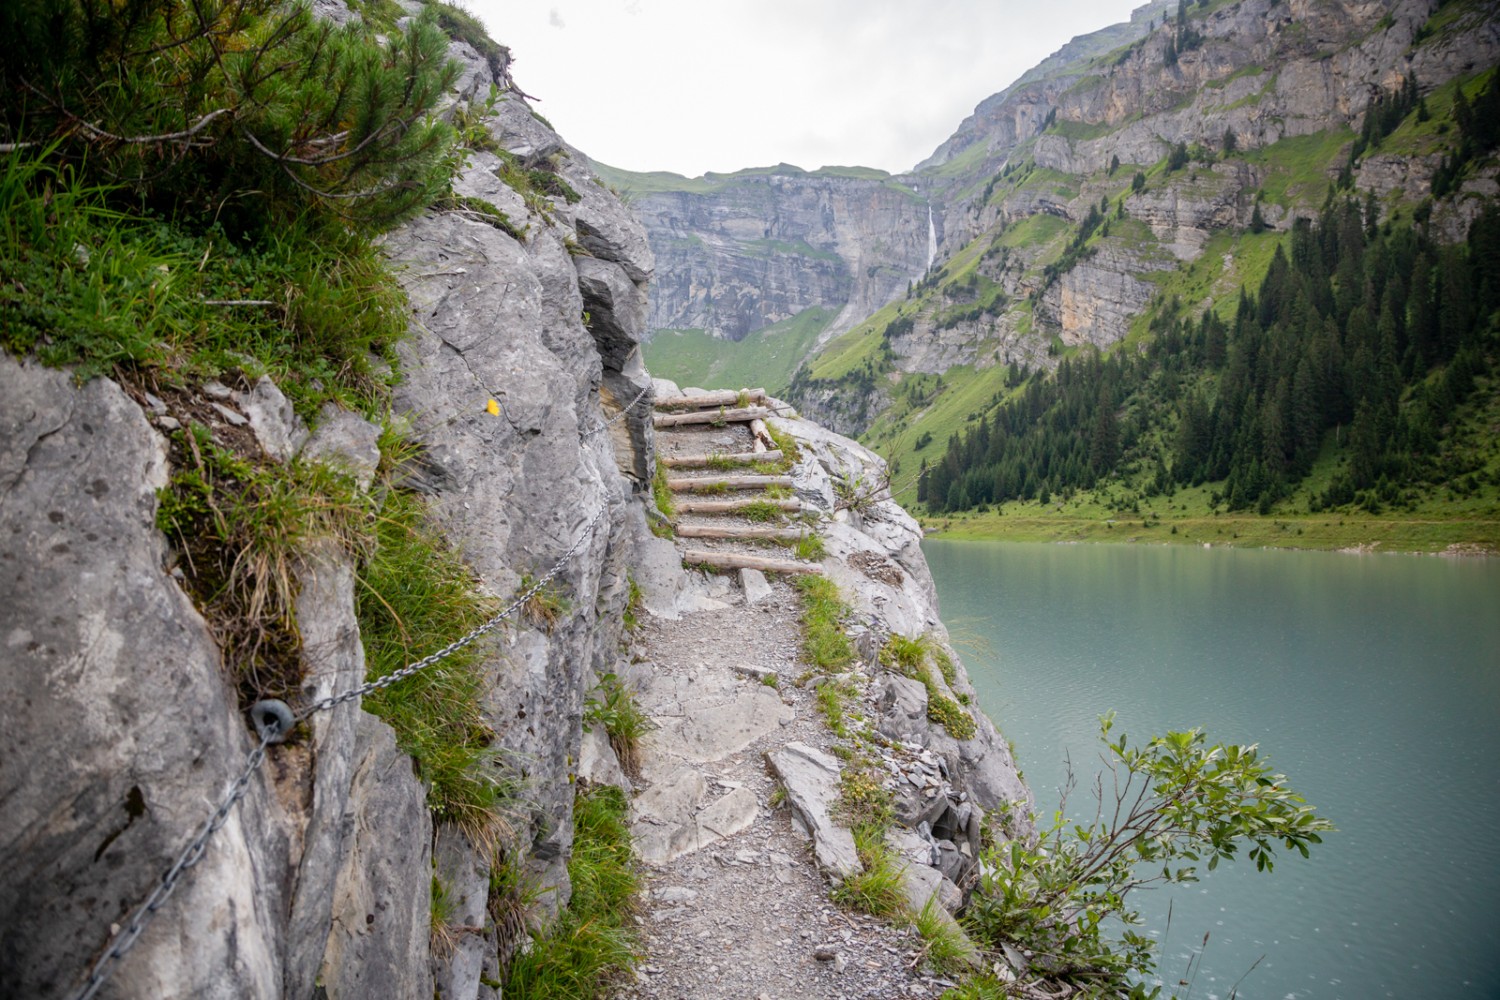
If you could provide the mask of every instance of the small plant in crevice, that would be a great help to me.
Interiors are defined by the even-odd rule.
[[[913,917],[913,926],[923,942],[921,960],[933,971],[943,975],[956,975],[969,968],[971,960],[976,954],[972,944],[964,936],[960,928],[951,919],[944,919],[945,915],[935,893]]]
[[[641,615],[644,609],[644,594],[633,574],[627,574],[627,588],[626,603],[622,613],[622,623],[627,632],[634,632],[641,626]]]
[[[862,871],[846,877],[831,893],[831,898],[838,904],[883,918],[897,917],[906,911],[907,905],[903,890],[902,865],[886,842],[886,835],[894,822],[894,808],[891,793],[882,787],[880,774],[860,755],[852,754],[841,775],[840,796],[837,807],[837,818],[852,831]]]
[[[669,486],[666,466],[658,460],[655,466],[652,481],[652,495],[658,518],[648,517],[650,529],[656,537],[670,539],[676,535],[671,520],[676,512],[673,493]]]
[[[429,914],[430,918],[430,941],[433,954],[441,958],[446,958],[454,952],[457,942],[457,933],[453,927],[454,902],[445,884],[437,875],[431,877]]]
[[[175,472],[158,495],[157,525],[172,543],[189,589],[218,641],[246,704],[265,697],[292,699],[301,686],[301,642],[294,616],[300,561],[325,539],[356,555],[368,552],[373,541],[366,524],[370,506],[348,477],[319,463],[282,463],[248,459],[215,442],[208,428],[195,422],[171,435]]]
[[[802,651],[813,670],[825,673],[837,672],[855,662],[854,647],[843,630],[842,623],[849,613],[849,608],[843,601],[836,584],[825,576],[807,575],[796,578],[795,585],[803,602],[800,617],[803,634]]]
[[[826,557],[826,547],[821,536],[813,532],[803,534],[795,543],[793,549],[795,556],[800,560],[816,562]]]
[[[597,725],[603,728],[624,772],[634,779],[640,776],[640,741],[654,726],[650,718],[639,705],[633,693],[617,675],[611,672],[602,676],[595,690],[598,696],[591,694],[585,701],[583,720],[586,725]]]
[[[927,716],[932,721],[940,723],[955,739],[965,740],[973,738],[978,729],[973,716],[947,695],[933,674],[934,664],[946,683],[951,684],[956,678],[956,668],[947,653],[930,635],[924,634],[915,638],[893,633],[881,650],[880,659],[885,666],[922,683],[927,690],[928,700]]]
[[[775,503],[769,500],[759,499],[748,502],[739,512],[746,520],[757,523],[763,523],[779,521],[784,517],[781,508]]]
[[[533,625],[550,633],[570,610],[571,603],[556,583],[549,581],[525,600],[521,607],[521,612]],[[532,590],[538,579],[528,572],[522,576],[516,591],[518,596]]]
[[[570,1000],[607,995],[610,986],[626,976],[639,958],[639,933],[633,920],[640,883],[628,822],[628,804],[623,790],[611,786],[595,786],[574,795],[574,849],[567,868],[573,891],[570,903],[551,930],[537,938],[530,949],[517,953],[511,962],[503,994],[537,1000]]]
[[[512,814],[520,789],[485,717],[483,699],[487,684],[483,666],[487,648],[476,643],[399,682],[366,696],[363,707],[394,728],[398,747],[415,759],[435,819],[456,824],[476,844],[495,846],[510,832]],[[357,575],[356,608],[369,678],[380,678],[432,653],[486,621],[495,610],[495,602],[480,596],[473,573],[429,521],[426,505],[416,493],[388,487],[376,519],[377,544]]]

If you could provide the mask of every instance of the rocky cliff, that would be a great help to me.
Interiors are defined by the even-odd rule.
[[[645,228],[658,261],[658,277],[653,286],[647,329],[700,329],[733,341],[817,306],[837,313],[824,332],[824,338],[843,332],[899,294],[924,274],[929,258],[928,203],[909,186],[876,170],[828,168],[812,172],[782,163],[775,167],[690,179],[668,174],[636,174],[601,166],[601,176],[626,194]]]
[[[497,997],[505,960],[567,903],[578,777],[626,782],[603,734],[584,731],[585,701],[607,674],[632,675],[623,623],[636,576],[666,615],[714,584],[688,573],[648,530],[642,492],[655,470],[649,379],[640,359],[655,261],[641,226],[578,154],[532,113],[509,79],[506,51],[453,42],[450,53],[465,69],[447,103],[469,144],[449,197],[382,238],[409,311],[384,412],[361,414],[330,404],[309,420],[244,356],[211,380],[186,371],[166,390],[131,377],[86,377],[0,352],[0,780],[0,967],[8,995],[133,997]],[[479,711],[461,738],[485,744],[476,774],[498,796],[499,810],[477,824],[438,805],[433,781],[371,701],[359,602],[369,590],[369,544],[322,532],[291,540],[286,568],[290,627],[267,639],[291,681],[272,692],[295,713],[288,739],[259,738],[266,649],[246,672],[188,540],[164,534],[183,485],[204,474],[205,455],[244,476],[334,483],[364,523],[377,520],[386,495],[413,494],[500,617],[473,634]],[[829,544],[875,648],[891,628],[942,635],[914,524],[886,501],[863,527],[837,526]],[[896,737],[924,740],[951,770],[940,789],[912,806],[974,853],[978,812],[1027,798],[1005,746],[985,719],[966,741],[930,731],[917,691],[902,691],[889,727]],[[886,278],[842,279],[877,299],[905,278],[925,250],[872,245],[827,220],[856,204],[902,231],[921,213],[909,194],[882,183],[827,177],[807,182],[803,214],[758,238],[810,240],[865,267],[901,260]],[[817,488],[831,496],[830,473],[877,472],[873,455],[805,427]],[[203,516],[228,518],[207,490],[193,494]],[[172,895],[135,921],[164,875]],[[970,694],[960,673],[951,691]]]
[[[1432,178],[1456,142],[1450,111],[1456,87],[1476,88],[1500,60],[1500,9],[1492,1],[1463,4],[1418,0],[1379,4],[1339,0],[1237,0],[1221,3],[1143,6],[1127,24],[1081,38],[978,108],[908,180],[934,205],[939,242],[936,265],[927,279],[804,363],[789,394],[806,413],[847,433],[867,435],[892,459],[914,457],[922,434],[945,436],[976,413],[980,382],[999,393],[1019,374],[1053,366],[1070,347],[1108,347],[1146,329],[1153,314],[1176,296],[1197,312],[1232,299],[1242,285],[1258,283],[1270,256],[1265,241],[1317,212],[1334,185],[1369,203],[1383,220],[1418,217],[1446,240],[1458,240],[1498,189],[1494,158],[1480,163],[1456,190],[1434,200]],[[909,377],[947,372],[968,388],[964,403],[934,403]],[[1367,127],[1372,110],[1411,92],[1398,133],[1388,139]]]
[[[173,472],[166,432],[196,418],[216,440],[236,440],[250,459],[301,468],[328,463],[370,489],[382,429],[351,412],[330,410],[309,429],[270,380],[237,373],[166,399],[4,355],[0,357],[0,635],[3,639],[0,817],[0,959],[10,996],[71,997],[119,924],[142,902],[243,770],[244,795],[98,995],[109,997],[493,997],[502,936],[518,932],[485,918],[497,845],[429,813],[427,790],[388,727],[353,700],[313,714],[257,768],[239,679],[227,674],[216,633],[181,585],[182,572],[157,525],[159,492]],[[555,567],[556,614],[548,621],[514,615],[482,643],[483,722],[514,791],[507,862],[530,871],[547,906],[566,904],[573,795],[584,695],[618,661],[637,490],[650,476],[651,428],[641,411],[621,412],[649,386],[638,352],[653,261],[638,225],[574,152],[509,92],[481,123],[493,152],[476,151],[454,184],[460,198],[389,233],[384,246],[410,302],[410,336],[397,348],[402,379],[390,401],[389,425],[405,427],[419,458],[402,485],[418,489],[487,594],[507,599]],[[361,585],[355,554],[332,542],[303,546],[293,564],[301,686],[287,697],[297,711],[356,687],[366,675],[355,603]],[[452,99],[478,116],[489,85],[509,86],[504,63],[456,42],[451,51],[467,68]],[[549,167],[577,197],[526,198],[497,178],[500,156]],[[434,885],[464,932],[447,945],[433,933]]]

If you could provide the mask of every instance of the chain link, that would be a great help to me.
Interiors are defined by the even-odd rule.
[[[587,437],[604,431],[624,417],[630,410],[651,392],[653,384],[649,382],[635,398],[618,412],[615,416],[604,422],[601,426],[590,431],[585,432],[583,436]]]
[[[234,808],[249,788],[250,781],[266,758],[266,746],[282,734],[272,728],[262,736],[258,745],[247,755],[244,767],[216,809],[172,864],[157,887],[123,927],[117,927],[103,955],[92,965],[87,979],[71,1000],[91,1000],[106,981],[119,961],[131,950],[150,922],[175,889],[182,875],[204,858],[212,837],[224,826]],[[295,715],[293,724],[401,681],[463,649],[495,629],[551,583],[594,532],[609,507],[603,503],[572,544],[536,582],[487,621],[441,649],[401,669],[341,693],[315,701]],[[622,418],[652,390],[649,383],[626,407],[599,427],[583,433],[581,439],[600,433]]]
[[[108,948],[91,969],[88,978],[79,992],[75,994],[75,1000],[90,1000],[107,980],[115,965],[134,945],[156,913],[171,895],[183,873],[197,864],[205,854],[210,840],[227,821],[234,807],[247,791],[252,777],[265,759],[267,745],[271,737],[269,733],[247,757],[245,766],[220,804],[163,876],[159,884],[123,927],[118,927]]]

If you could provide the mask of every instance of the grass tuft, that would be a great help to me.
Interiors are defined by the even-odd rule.
[[[412,676],[366,697],[364,707],[394,728],[400,749],[415,758],[435,818],[458,824],[475,843],[492,845],[507,832],[507,805],[517,795],[483,712],[485,681],[481,666],[484,650],[476,645],[459,651]],[[376,521],[378,545],[360,574],[356,606],[369,678],[379,678],[431,653],[485,621],[493,611],[493,604],[478,595],[471,571],[431,525],[423,501],[415,494],[393,489],[387,493]]]
[[[854,647],[841,627],[841,621],[850,611],[843,601],[835,583],[825,576],[799,576],[794,583],[802,597],[803,606],[800,618],[803,629],[802,652],[814,669],[826,673],[837,672],[855,661]]]
[[[576,794],[574,806],[575,838],[568,870],[573,889],[571,903],[552,932],[535,940],[533,947],[514,958],[503,994],[535,1000],[577,1000],[608,995],[609,987],[620,980],[638,959],[638,943],[633,918],[639,885],[628,824],[628,806],[623,791],[612,786],[597,786]]]
[[[602,697],[590,696],[585,703],[583,719],[586,725],[597,725],[603,728],[624,772],[634,779],[640,776],[640,739],[654,726],[650,718],[640,707],[631,691],[617,675],[611,672],[602,676],[596,690]]]

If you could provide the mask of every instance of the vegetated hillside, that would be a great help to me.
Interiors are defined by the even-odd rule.
[[[855,432],[891,459],[908,500],[916,499],[915,473],[940,459],[950,438],[988,416],[1066,358],[1140,350],[1178,323],[1197,325],[1206,313],[1248,338],[1273,336],[1277,318],[1266,317],[1257,330],[1236,326],[1242,292],[1256,299],[1278,253],[1291,254],[1297,231],[1331,252],[1321,215],[1353,200],[1365,241],[1380,249],[1421,246],[1404,260],[1484,270],[1467,245],[1470,224],[1495,202],[1497,166],[1484,118],[1500,42],[1495,2],[1402,3],[1388,8],[1339,2],[1211,1],[1182,4],[1143,38],[1056,70],[983,106],[922,172],[943,221],[939,265],[907,294],[824,347],[797,372],[790,394],[803,411],[847,433]],[[1395,343],[1394,421],[1456,355],[1404,361],[1413,310],[1451,310],[1453,289],[1439,280],[1412,291],[1404,273],[1400,306],[1392,289],[1363,308],[1372,324],[1389,311]],[[1167,398],[1169,415],[1155,430],[1169,480],[1215,482],[1200,498],[1272,510],[1305,509],[1306,489],[1291,503],[1303,464],[1295,463],[1251,489],[1224,464],[1174,469],[1170,444],[1182,399]],[[1429,410],[1434,455],[1473,433],[1490,397],[1488,315],[1475,315],[1470,354],[1476,392],[1468,405]],[[1321,412],[1342,414],[1319,424],[1321,503],[1339,503],[1380,483],[1335,472],[1350,447],[1342,402],[1318,397]],[[1317,302],[1332,289],[1342,312],[1313,311],[1280,321],[1282,330],[1310,322],[1344,324],[1366,263],[1360,251],[1334,262],[1326,283],[1307,293]],[[1385,509],[1415,475],[1441,475],[1421,462],[1383,463]],[[1436,467],[1475,475],[1474,488],[1484,492],[1489,459],[1472,454]],[[1092,477],[1123,476],[1133,504],[1140,492],[1129,465],[1091,465]],[[1117,365],[1161,370],[1168,356],[1157,349]],[[1218,399],[1218,375],[1205,369],[1199,390],[1210,409]],[[1256,382],[1254,417],[1278,385]],[[1110,401],[1122,426],[1132,418],[1123,393]],[[949,509],[948,483],[939,496],[923,491],[937,508]],[[1052,466],[1029,473],[1038,484],[1058,474]],[[1427,490],[1427,502],[1447,502],[1447,492]],[[1335,481],[1363,486],[1325,492]],[[1298,267],[1299,279],[1323,281]]]

